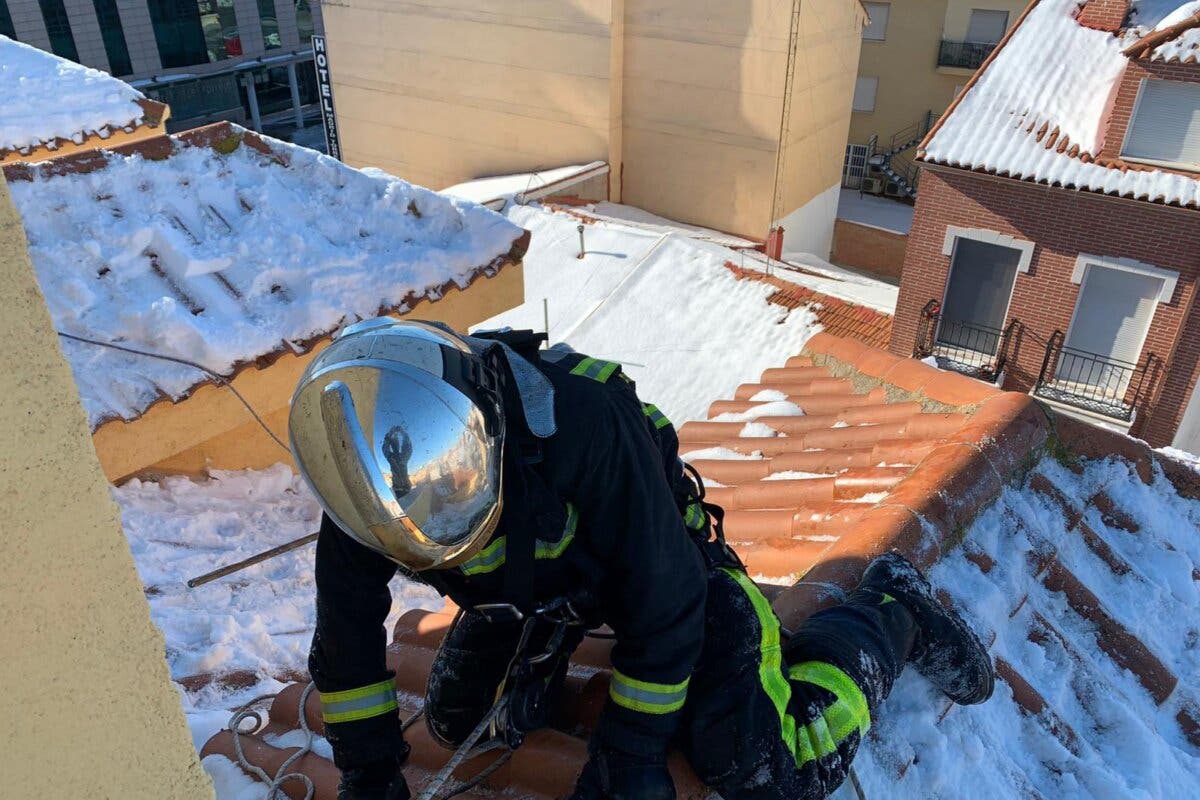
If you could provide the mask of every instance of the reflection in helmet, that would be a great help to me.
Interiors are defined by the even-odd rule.
[[[393,492],[397,499],[401,499],[412,490],[412,484],[408,474],[408,463],[412,455],[413,449],[411,440],[402,427],[398,425],[391,428],[384,437],[382,451],[391,469],[391,484]]]

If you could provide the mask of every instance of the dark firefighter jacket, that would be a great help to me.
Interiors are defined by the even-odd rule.
[[[553,363],[543,359],[537,364],[555,388],[556,434],[540,442],[539,461],[522,473],[530,476],[517,497],[506,479],[503,514],[489,546],[462,566],[437,572],[435,583],[461,607],[504,601],[505,543],[517,521],[537,520],[533,583],[535,600],[546,601],[587,585],[597,599],[597,620],[607,623],[616,634],[611,691],[596,734],[599,746],[651,755],[664,751],[675,729],[704,636],[705,565],[687,530],[708,527],[699,503],[689,503],[695,489],[678,458],[678,440],[672,425],[653,405],[640,403],[633,386],[614,364],[571,353]],[[397,565],[352,540],[325,516],[322,523],[316,555],[317,623],[309,661],[311,675],[322,695],[327,734],[341,769],[396,755],[403,746],[390,672],[385,665],[385,619],[391,606],[388,585]],[[520,420],[516,398],[506,398],[506,417]]]

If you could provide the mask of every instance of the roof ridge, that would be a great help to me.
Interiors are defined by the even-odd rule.
[[[1189,17],[1164,29],[1151,31],[1133,44],[1123,50],[1123,54],[1130,58],[1142,58],[1150,54],[1153,49],[1176,38],[1185,32],[1194,28],[1200,28],[1200,10]]]

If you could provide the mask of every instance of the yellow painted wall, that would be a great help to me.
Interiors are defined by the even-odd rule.
[[[336,108],[345,159],[354,166],[376,166],[418,184],[438,189],[479,177],[610,159],[612,44],[610,37],[613,0],[441,0],[435,3],[412,3],[393,0],[349,0],[323,6]]]
[[[938,68],[937,60],[941,39],[960,41],[965,37],[971,9],[1009,10],[1009,26],[1015,22],[1026,4],[1018,0],[892,0],[885,41],[863,40],[858,75],[879,78],[874,112],[853,112],[847,142],[865,144],[873,133],[885,144],[892,136],[920,119],[928,109],[940,116],[953,99],[955,88],[966,83],[973,71],[964,69]]]
[[[0,349],[0,515],[3,520],[0,565],[0,628],[4,631],[0,675],[0,795],[6,798],[119,798],[123,800],[211,800],[213,789],[199,764],[165,660],[163,636],[154,627],[109,488],[92,447],[86,418],[29,260],[23,229],[0,175],[0,340],[11,345]]]
[[[601,159],[610,162],[612,197],[679,220],[764,238],[770,224],[792,3],[788,0],[460,0],[424,5],[384,0],[349,0],[325,7],[336,106],[346,159],[355,166],[374,165],[436,189],[474,178]],[[784,211],[791,211],[838,182],[863,13],[856,0],[806,0],[803,7],[805,49],[796,77],[796,102],[791,137],[797,144]]]

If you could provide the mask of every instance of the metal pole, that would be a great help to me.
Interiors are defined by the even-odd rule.
[[[250,107],[252,127],[256,132],[262,133],[262,123],[255,86],[253,74],[247,74],[243,80],[243,85],[246,89],[248,101]]]
[[[585,225],[579,224],[577,228],[580,240],[580,251],[577,258],[582,260],[585,256],[586,251],[585,248],[585,241],[584,237]]]
[[[289,62],[287,68],[290,92],[295,124],[298,129],[304,129],[304,122],[298,83],[297,71],[295,62]]]
[[[313,533],[300,538],[263,552],[239,562],[234,563],[189,580],[186,585],[190,588],[195,588],[242,570],[275,557],[300,548],[317,540],[319,533]]]
[[[549,325],[548,302],[548,298],[543,298],[544,329],[547,335],[547,345],[549,345]]]

